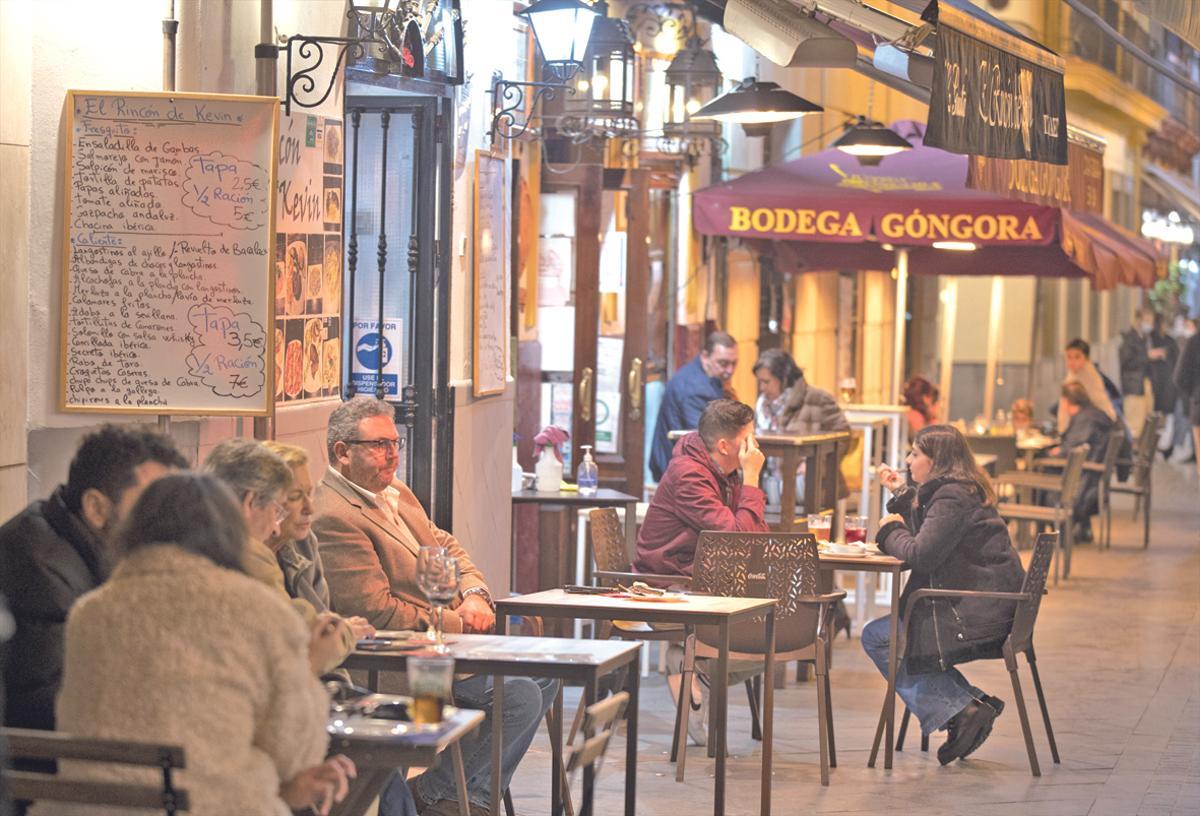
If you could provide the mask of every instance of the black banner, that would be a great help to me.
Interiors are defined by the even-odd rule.
[[[938,40],[925,144],[956,153],[1010,159],[1024,159],[1061,165],[1067,164],[1067,127],[1063,78],[1061,73],[1017,56],[944,24],[938,26]]]

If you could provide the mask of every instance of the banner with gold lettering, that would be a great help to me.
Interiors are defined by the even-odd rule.
[[[1094,214],[1102,214],[1104,181],[1103,153],[1072,140],[1068,146],[1068,162],[1066,166],[1021,160],[1001,159],[979,156],[969,156],[967,187],[1035,203],[1041,203]]]
[[[956,153],[1011,159],[1023,159],[1060,165],[1067,164],[1067,125],[1062,58],[1030,41],[1016,36],[973,15],[956,10],[944,2],[936,6],[937,35],[926,144]]]

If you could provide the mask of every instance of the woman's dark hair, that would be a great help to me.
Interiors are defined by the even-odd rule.
[[[939,424],[926,426],[917,432],[913,440],[913,447],[932,460],[933,464],[930,477],[970,482],[975,484],[985,505],[993,505],[996,501],[995,491],[987,475],[979,466],[963,435],[952,425]]]
[[[931,407],[932,403],[936,403],[940,395],[939,389],[930,380],[918,375],[913,377],[904,385],[902,397],[904,403],[922,415],[927,422],[933,419],[934,413]],[[924,397],[929,397],[930,406],[926,404]]]
[[[770,349],[761,353],[752,370],[756,375],[759,370],[764,368],[781,383],[784,389],[789,388],[803,376],[803,372],[797,365],[791,355],[781,349]]]
[[[231,491],[217,478],[204,474],[186,473],[165,476],[151,483],[142,494],[119,529],[116,539],[118,550],[124,554],[157,544],[170,544],[207,558],[217,565],[243,573],[243,551],[248,534],[243,514]]]

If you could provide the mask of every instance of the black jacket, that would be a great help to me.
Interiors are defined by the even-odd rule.
[[[1144,379],[1150,379],[1154,393],[1154,410],[1167,414],[1173,412],[1178,395],[1172,379],[1179,353],[1178,346],[1172,338],[1161,332],[1153,331],[1144,336],[1133,328],[1123,332],[1119,353],[1122,391],[1127,395],[1141,395],[1145,393]],[[1150,360],[1149,349],[1162,349],[1167,356],[1162,360]]]
[[[55,697],[61,681],[63,662],[63,639],[67,613],[78,597],[100,585],[110,574],[113,562],[107,549],[81,518],[66,507],[61,486],[48,500],[34,502],[0,528],[0,593],[7,598],[16,623],[16,633],[8,645],[5,671],[6,696],[5,726],[53,730]]]
[[[1190,403],[1190,416],[1193,425],[1200,425],[1200,332],[1188,339],[1178,362],[1175,374],[1175,381],[1184,398],[1188,399]]]
[[[1006,527],[994,506],[985,506],[976,485],[965,481],[934,479],[918,487],[902,489],[888,504],[889,511],[902,514],[908,523],[890,522],[877,535],[880,550],[904,561],[912,573],[900,600],[902,611],[913,591],[924,588],[1019,592],[1025,573]],[[905,658],[907,671],[914,674],[937,672],[970,660],[1000,657],[1000,647],[1010,631],[1016,604],[1012,601],[968,598],[924,600],[913,609],[910,620],[900,622],[909,634]]]

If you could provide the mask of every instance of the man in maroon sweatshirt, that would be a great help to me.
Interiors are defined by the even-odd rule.
[[[758,485],[764,457],[753,437],[754,410],[741,402],[723,399],[711,402],[700,416],[698,431],[687,434],[676,442],[669,465],[651,501],[638,537],[634,570],[641,572],[668,575],[691,575],[699,533],[704,530],[750,532],[768,532],[764,515],[765,495]]]

